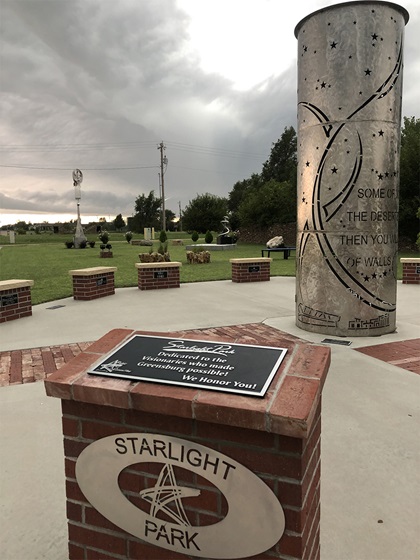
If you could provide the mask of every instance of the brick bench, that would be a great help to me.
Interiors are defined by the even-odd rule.
[[[73,296],[75,300],[80,300],[87,301],[115,294],[114,273],[117,269],[116,267],[93,267],[84,269],[70,270],[69,273],[73,279]]]
[[[402,284],[420,284],[420,258],[401,258],[400,261],[403,267],[403,273]]]
[[[272,260],[271,258],[234,258],[229,260],[232,265],[232,281],[239,283],[249,282],[270,281],[270,264]]]
[[[0,323],[5,322],[32,315],[31,288],[34,284],[34,280],[13,279],[0,281]]]
[[[180,288],[180,268],[183,264],[180,262],[156,262],[154,263],[136,263],[135,265],[138,270],[138,288],[141,290],[176,288]]]

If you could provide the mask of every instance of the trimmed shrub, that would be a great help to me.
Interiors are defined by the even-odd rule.
[[[108,232],[104,230],[101,234],[100,232],[99,238],[103,244],[107,244],[109,240],[109,236]]]

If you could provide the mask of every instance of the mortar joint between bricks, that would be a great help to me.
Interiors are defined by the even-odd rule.
[[[298,479],[287,477],[282,476],[265,474],[264,477],[265,478],[276,480],[276,481],[285,483],[289,484],[293,484],[297,486],[302,486],[302,482],[303,478],[302,479]]]
[[[321,461],[321,457],[320,456],[318,460],[313,468],[313,473],[310,481],[308,484],[306,492],[302,499],[302,504],[305,504],[305,502],[311,489],[312,485],[316,476],[320,477],[320,475],[318,472],[318,468],[320,465]],[[305,472],[302,477],[302,481],[305,477],[308,470],[308,468],[307,468]],[[317,486],[321,483],[319,479]],[[308,463],[308,467],[310,466],[310,463]]]

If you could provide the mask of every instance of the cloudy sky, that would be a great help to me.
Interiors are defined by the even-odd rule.
[[[296,128],[296,64],[297,43],[293,30],[300,20],[314,11],[339,2],[326,0],[296,0],[290,3],[270,0],[0,0],[1,37],[0,56],[0,116],[0,226],[18,221],[68,220],[75,217],[76,206],[71,171],[77,167],[83,171],[81,211],[85,222],[90,217],[115,218],[116,214],[133,215],[135,198],[152,190],[159,196],[160,152],[157,147],[163,141],[168,164],[164,175],[166,206],[176,213],[198,194],[207,192],[226,197],[236,182],[260,171],[274,143],[288,125]],[[418,106],[420,75],[420,0],[404,0],[401,4],[410,12],[410,19],[405,31],[405,53],[403,115],[419,117]]]

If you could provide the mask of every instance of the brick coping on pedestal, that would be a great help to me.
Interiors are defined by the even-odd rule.
[[[230,259],[230,263],[237,264],[261,263],[270,263],[272,260],[272,258],[266,257],[257,257],[253,258],[234,258]]]
[[[0,351],[0,387],[18,384],[42,381],[62,367],[66,363],[88,348],[94,342],[81,342],[52,346],[45,346],[34,348]],[[383,344],[353,349],[358,352],[413,373],[420,375],[420,338]]]
[[[183,266],[181,262],[169,261],[168,262],[164,261],[162,262],[155,262],[139,263],[135,263],[135,267],[139,269],[148,268],[174,268]]]
[[[65,400],[96,404],[124,409],[151,412],[178,417],[269,432],[299,438],[306,438],[310,432],[330,362],[330,348],[309,344],[263,324],[243,325],[166,333],[158,333],[119,329],[111,331],[48,378],[45,382],[47,395]],[[260,398],[167,385],[106,378],[87,374],[86,370],[106,354],[135,334],[181,338],[192,338],[219,342],[279,347],[287,348],[287,353],[264,398]]]
[[[69,273],[72,276],[90,276],[112,272],[115,272],[117,269],[117,267],[111,267],[97,266],[99,267],[95,267],[80,269],[70,270]]]
[[[420,258],[411,257],[409,258],[400,258],[400,262],[403,263],[416,264],[420,264]]]
[[[0,291],[15,289],[23,287],[31,287],[35,284],[33,280],[18,279],[8,279],[10,280],[6,280],[0,281]]]

